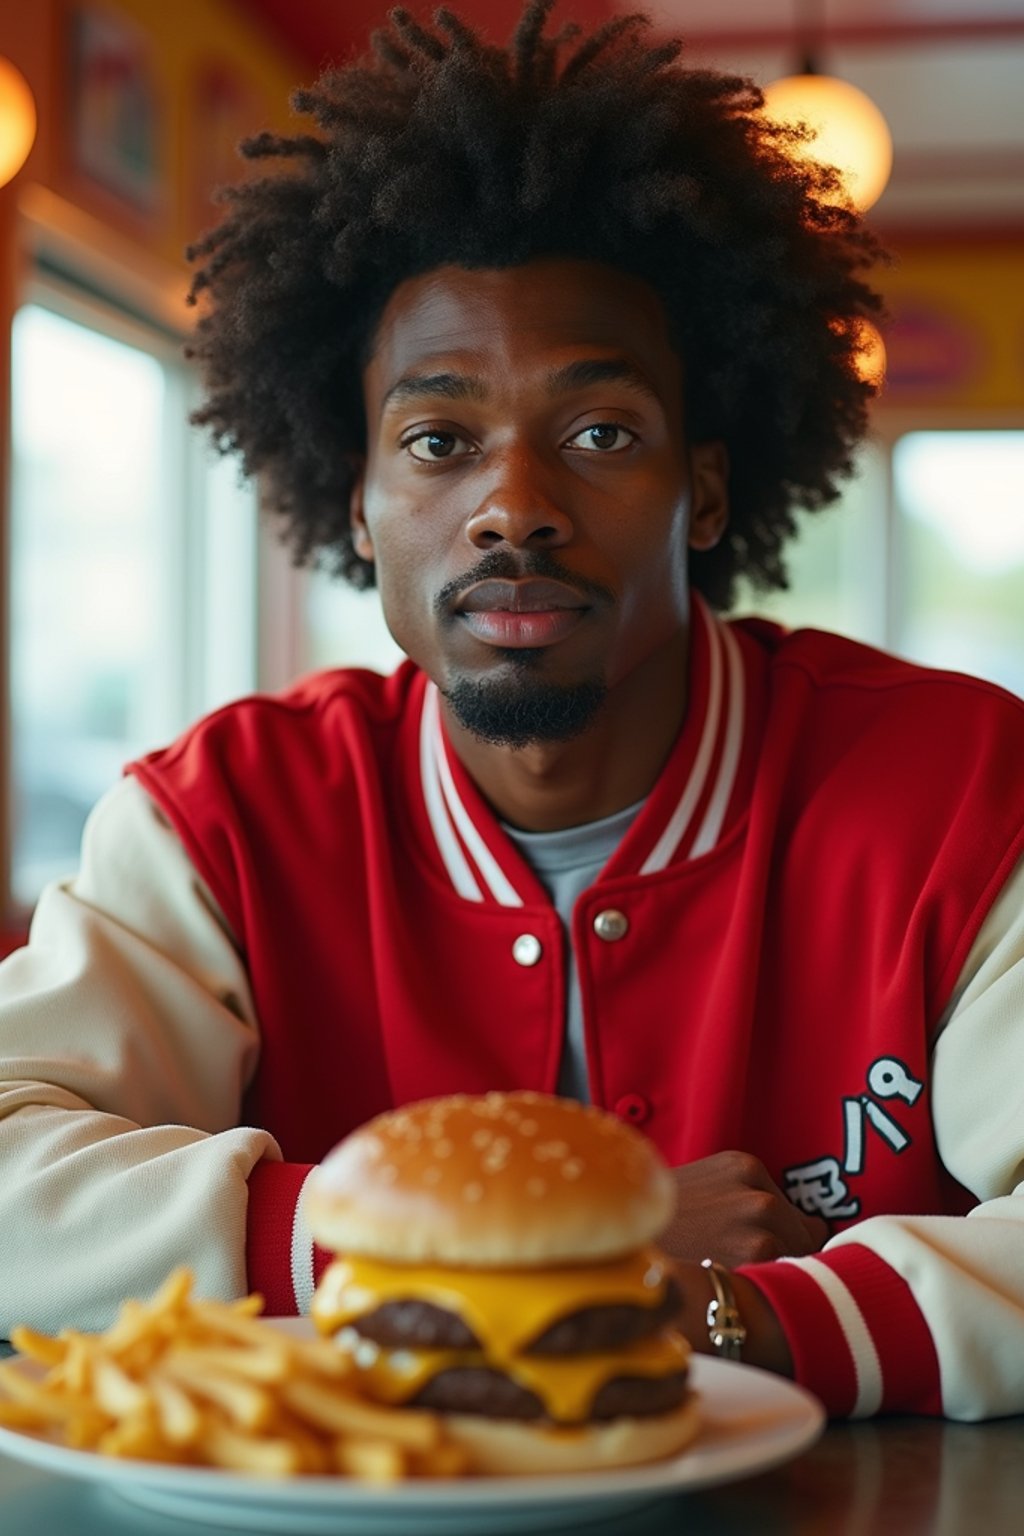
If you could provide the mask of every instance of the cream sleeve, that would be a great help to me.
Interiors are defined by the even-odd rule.
[[[106,1327],[124,1294],[148,1294],[177,1263],[190,1263],[204,1294],[230,1296],[245,1291],[247,1176],[260,1158],[280,1158],[278,1144],[264,1131],[238,1127],[244,1091],[254,1071],[259,1048],[257,1022],[245,970],[219,910],[159,809],[133,777],[124,779],[100,801],[86,824],[79,875],[47,887],[34,914],[28,945],[0,964],[0,1337],[19,1321],[52,1331],[68,1323],[87,1328]]]
[[[938,1356],[944,1409],[949,1417],[969,1419],[1024,1411],[1024,861],[1020,862],[993,907],[970,954],[939,1033],[932,1060],[933,1121],[939,1154],[948,1170],[982,1202],[964,1219],[918,1218],[885,1228],[883,1217],[861,1229],[879,1255],[910,1280],[917,1301],[929,1325]]]

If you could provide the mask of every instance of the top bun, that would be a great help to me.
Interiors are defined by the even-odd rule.
[[[393,1262],[481,1268],[517,1268],[603,1261],[620,1257],[651,1241],[667,1224],[674,1206],[674,1184],[666,1165],[648,1139],[604,1111],[569,1100],[530,1092],[490,1093],[485,1096],[458,1095],[421,1101],[376,1117],[343,1140],[311,1175],[304,1192],[304,1210],[316,1241],[332,1251]]]

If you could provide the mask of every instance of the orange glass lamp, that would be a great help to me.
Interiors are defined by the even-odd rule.
[[[882,113],[866,94],[845,80],[819,72],[816,61],[823,28],[824,0],[805,0],[796,24],[803,55],[800,73],[781,78],[765,87],[765,112],[771,119],[787,125],[804,124],[814,131],[816,137],[796,152],[804,157],[835,166],[842,174],[847,192],[855,207],[863,212],[877,201],[888,181],[892,169],[893,150],[891,134]]]
[[[850,334],[854,342],[853,367],[857,377],[862,381],[871,385],[877,393],[884,384],[887,361],[885,344],[882,336],[876,325],[865,317],[856,317],[851,322],[831,321],[833,330],[838,334]]]
[[[18,173],[28,156],[35,138],[37,123],[36,107],[31,89],[21,72],[6,58],[0,57],[0,188]]]
[[[881,390],[884,383],[887,363],[887,357],[885,343],[879,330],[870,320],[862,319],[857,328],[859,347],[857,362],[857,373],[862,380],[874,386],[876,390]]]
[[[875,203],[887,184],[892,166],[892,138],[882,113],[864,92],[839,78],[817,74],[800,74],[776,80],[765,89],[765,111],[773,120],[787,124],[806,123],[816,134],[803,151],[810,158],[836,166],[842,172],[846,188],[854,205],[862,212]]]

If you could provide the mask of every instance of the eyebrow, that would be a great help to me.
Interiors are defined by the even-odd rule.
[[[422,399],[441,397],[454,400],[469,399],[482,402],[486,397],[486,391],[482,383],[471,376],[449,372],[440,372],[431,374],[412,374],[401,377],[387,392],[382,402],[383,406],[412,403]]]
[[[625,358],[607,358],[603,359],[584,359],[569,364],[549,374],[547,381],[548,391],[553,394],[567,393],[597,384],[617,383],[660,403],[660,397],[650,381],[640,368]]]
[[[625,358],[581,359],[549,373],[546,380],[547,393],[554,395],[569,393],[597,384],[617,383],[660,403],[660,397],[642,370]],[[487,390],[480,380],[470,375],[452,372],[438,372],[427,374],[409,374],[402,377],[387,391],[381,406],[403,405],[437,397],[453,400],[470,400],[481,402],[487,398]]]

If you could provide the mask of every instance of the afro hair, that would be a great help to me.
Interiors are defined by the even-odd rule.
[[[262,480],[266,507],[280,515],[297,563],[319,562],[361,587],[374,585],[374,569],[353,550],[347,507],[366,439],[361,376],[378,317],[399,282],[444,264],[500,269],[550,254],[604,262],[645,279],[660,295],[682,364],[691,437],[723,440],[730,459],[730,526],[716,549],[691,554],[691,579],[715,608],[728,608],[739,573],[761,588],[786,586],[782,548],[795,531],[794,508],[819,509],[835,499],[864,430],[872,389],[858,370],[864,323],[882,309],[864,274],[884,254],[843,195],[837,171],[798,155],[808,133],[769,122],[759,89],[746,79],[678,63],[682,42],[652,42],[644,15],[620,16],[585,37],[575,25],[546,36],[553,0],[529,0],[508,49],[493,48],[449,10],[438,10],[432,28],[395,9],[366,57],[326,73],[292,102],[315,123],[315,133],[250,138],[241,153],[264,164],[263,173],[222,191],[225,219],[187,253],[196,264],[191,296],[201,312],[190,354],[200,361],[207,401],[193,419]]]

